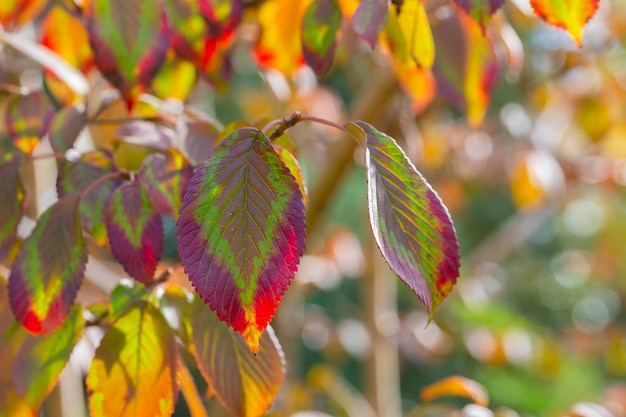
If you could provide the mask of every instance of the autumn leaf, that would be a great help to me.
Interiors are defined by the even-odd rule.
[[[152,282],[155,269],[162,255],[164,247],[164,235],[162,218],[155,209],[148,193],[140,181],[129,181],[117,188],[113,193],[107,205],[105,220],[111,250],[115,258],[119,261],[130,276],[145,284]]]
[[[3,203],[0,207],[0,260],[4,259],[11,248],[17,233],[17,227],[22,217],[24,202],[24,195],[20,181],[19,172],[23,158],[23,154],[19,152],[11,154],[5,154],[6,161],[0,162],[0,199]]]
[[[397,13],[394,8],[390,13],[383,35],[383,41],[390,50],[393,57],[397,64],[406,68],[410,68],[416,66],[423,69],[428,69],[433,65],[435,54],[435,47],[432,33],[424,5],[422,0],[405,0]]]
[[[93,53],[89,44],[88,34],[82,22],[75,16],[71,14],[61,7],[55,5],[48,13],[42,22],[40,43],[55,52],[67,62],[84,73],[86,73],[94,66],[93,57]]]
[[[379,35],[385,26],[388,18],[389,8],[389,4],[388,0],[362,0],[359,5],[352,19],[352,24],[354,31],[373,48],[377,43]]]
[[[192,283],[202,298],[221,320],[243,335],[253,351],[257,352],[262,331],[266,328],[282,297],[292,280],[303,251],[306,232],[304,221],[304,206],[299,186],[265,135],[255,128],[241,128],[230,135],[215,149],[215,154],[196,170],[184,197],[177,224],[178,245],[182,263]]]
[[[89,397],[89,405],[92,417],[138,417],[143,416],[168,417],[173,413],[177,390],[175,379],[177,367],[177,356],[175,340],[166,322],[157,308],[149,302],[139,301],[133,305],[120,317],[114,323],[104,336],[89,369],[86,380]]]
[[[484,387],[475,381],[461,376],[453,375],[429,385],[422,390],[420,394],[420,399],[425,402],[430,402],[444,396],[459,396],[467,398],[471,400],[476,404],[485,407],[489,406],[489,400],[488,395]]]
[[[587,23],[595,14],[599,7],[599,0],[531,0],[530,3],[536,15],[543,19],[546,23],[563,29],[569,32],[577,46],[581,47],[584,27]]]
[[[240,417],[259,417],[264,414],[277,396],[285,376],[285,359],[279,343],[271,327],[260,337],[258,353],[254,355],[247,347],[246,342],[241,336],[231,331],[196,297],[191,312],[194,350],[198,366],[206,380],[212,387],[219,401],[234,414]]]
[[[425,305],[431,317],[438,306],[451,290],[459,274],[460,255],[456,235],[452,221],[445,207],[437,195],[408,159],[402,150],[392,138],[378,131],[363,121],[350,122],[347,126],[350,131],[366,143],[366,163],[368,182],[368,196],[370,220],[377,244],[388,264],[404,283],[406,283]]]
[[[61,197],[76,192],[81,192],[85,190],[102,177],[118,170],[110,154],[105,151],[99,150],[85,153],[77,160],[62,164],[57,179],[57,191]],[[106,203],[114,191],[123,182],[118,178],[111,178],[93,187],[81,198],[80,207],[82,227],[102,246],[106,246],[108,241],[104,221]]]
[[[33,333],[50,334],[61,326],[69,312],[83,278],[87,255],[83,239],[79,211],[80,195],[72,194],[62,198],[42,214],[30,236],[24,240],[19,253],[12,267],[9,279],[9,295],[11,307],[17,320],[21,322],[26,329]]]
[[[193,173],[193,169],[189,163],[180,152],[172,149],[168,154],[164,155],[156,153],[150,155],[144,159],[141,169],[138,174],[138,178],[142,183],[146,189],[155,208],[158,213],[175,218],[177,217],[184,192],[186,189]]]
[[[342,18],[341,12],[336,0],[321,0],[312,2],[307,8],[303,16],[302,29],[302,43],[303,53],[308,65],[312,67],[317,74],[324,74],[328,72],[333,62],[337,41],[338,33]]]
[[[27,335],[22,343],[13,363],[12,373],[16,391],[24,398],[31,407],[38,409],[55,386],[67,362],[74,347],[82,334],[84,321],[81,306],[74,306],[61,327],[48,336],[36,335]]]
[[[16,25],[22,25],[36,18],[45,8],[47,4],[47,0],[3,0],[0,4],[0,23],[6,28]]]
[[[55,113],[51,101],[41,92],[33,92],[27,95],[14,95],[9,98],[5,115],[5,126],[9,137],[13,142],[15,146],[25,153],[31,154],[39,143],[43,136],[47,134],[50,124]]]
[[[94,54],[95,63],[102,74],[119,90],[129,109],[137,102],[138,96],[148,88],[156,74],[165,61],[170,42],[171,30],[165,7],[161,1],[141,0],[91,0],[88,4],[86,15],[90,43]]]
[[[80,133],[87,123],[87,116],[84,111],[84,106],[64,106],[54,116],[51,122],[48,138],[51,146],[54,151],[60,153],[64,153],[73,146]]]
[[[490,17],[505,3],[505,0],[453,0],[454,4],[465,13],[474,19],[481,27],[484,30],[489,21]]]

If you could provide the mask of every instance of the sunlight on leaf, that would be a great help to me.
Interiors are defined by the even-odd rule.
[[[263,133],[255,128],[243,128],[232,133],[215,149],[215,154],[196,170],[184,197],[177,225],[179,252],[186,272],[201,297],[224,322],[243,335],[253,351],[257,350],[262,331],[266,328],[286,290],[291,283],[303,251],[306,232],[303,198],[298,184]]]
[[[105,220],[111,250],[114,256],[122,265],[127,273],[135,279],[147,285],[153,281],[154,272],[163,252],[164,246],[164,237],[163,222],[160,215],[155,209],[148,193],[140,181],[131,181],[123,184],[114,191],[107,205]]]
[[[356,121],[346,125],[350,131],[366,143],[366,164],[368,179],[368,199],[371,226],[378,246],[387,262],[393,270],[411,289],[425,305],[431,317],[439,305],[451,290],[459,274],[460,255],[455,230],[447,210],[435,192],[408,159],[402,150],[392,138],[378,131],[367,123]]]
[[[563,29],[569,32],[577,46],[581,48],[584,27],[587,23],[595,14],[599,7],[599,0],[531,0],[530,2],[535,14],[543,19],[546,23]]]
[[[5,27],[10,27],[14,25],[22,25],[36,18],[45,8],[47,4],[47,0],[3,0],[0,4],[0,23]]]
[[[50,334],[61,326],[69,312],[83,278],[87,255],[83,239],[79,213],[80,198],[77,193],[62,198],[48,209],[39,219],[32,233],[23,243],[20,251],[12,267],[9,279],[9,295],[11,307],[17,319],[32,333]]]
[[[177,356],[175,340],[166,322],[157,308],[148,302],[140,301],[127,310],[113,325],[104,336],[88,371],[86,382],[89,395],[89,405],[92,417],[138,417],[143,416],[168,417],[173,413],[177,390],[175,379],[177,367]]]
[[[455,5],[464,12],[471,17],[484,29],[488,23],[490,18],[505,2],[505,0],[453,0]]]
[[[84,73],[87,73],[93,66],[93,53],[89,44],[88,34],[82,22],[61,7],[55,5],[48,13],[42,23],[40,43],[56,53],[68,63]]]
[[[389,18],[383,34],[383,40],[389,48],[395,61],[405,67],[411,67],[415,66],[426,69],[430,68],[433,65],[435,56],[435,48],[432,33],[424,5],[422,0],[405,0],[401,8],[399,14],[393,7],[389,14]]]
[[[260,339],[258,354],[254,355],[248,348],[244,339],[220,322],[215,314],[207,308],[197,296],[192,307],[193,342],[198,365],[203,375],[213,388],[217,397],[224,406],[239,417],[258,417],[264,414],[277,396],[285,376],[285,362],[284,355],[272,328],[268,327]]]
[[[55,112],[51,102],[43,92],[34,92],[24,96],[18,95],[14,95],[10,97],[7,106],[5,117],[6,131],[16,147],[28,154],[32,153],[48,130]]]
[[[455,375],[440,380],[434,383],[429,385],[422,390],[420,394],[420,399],[424,402],[430,402],[441,397],[454,396],[466,397],[476,404],[486,407],[489,405],[489,400],[488,395],[484,387],[475,381],[464,377]]]
[[[308,65],[312,67],[317,74],[325,74],[332,67],[337,41],[337,37],[341,21],[342,15],[336,0],[323,0],[312,2],[307,8],[303,16],[302,31],[302,43],[303,53]]]

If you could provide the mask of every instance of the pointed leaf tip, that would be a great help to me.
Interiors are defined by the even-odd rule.
[[[177,224],[178,245],[182,263],[192,283],[205,303],[227,324],[243,335],[252,350],[257,349],[260,338],[292,280],[303,252],[306,233],[303,198],[298,184],[264,134],[256,128],[242,128],[229,135],[215,150],[215,154],[201,165],[195,172],[184,196]]]
[[[376,242],[388,264],[404,283],[408,285],[424,304],[432,317],[437,307],[451,290],[459,275],[460,257],[457,238],[449,213],[435,192],[417,170],[392,138],[380,132],[365,122],[357,121],[348,123],[347,128],[366,143],[366,164],[368,179],[368,195],[370,219]]]
[[[581,48],[584,27],[587,23],[596,13],[599,7],[599,0],[531,0],[531,5],[536,15],[552,26],[561,28],[569,32],[577,46]]]
[[[375,47],[379,35],[385,26],[388,18],[389,8],[389,4],[388,0],[362,0],[359,5],[352,19],[352,25],[355,32],[370,45],[371,49]]]

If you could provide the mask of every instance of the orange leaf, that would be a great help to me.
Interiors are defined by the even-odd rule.
[[[87,32],[83,24],[75,17],[59,6],[54,6],[46,16],[43,22],[42,27],[41,44],[54,51],[68,63],[85,73],[89,71],[93,66],[93,53],[90,46]]]
[[[89,404],[92,417],[170,416],[174,409],[177,387],[175,381],[177,369],[177,360],[175,340],[165,320],[157,308],[149,303],[142,301],[134,304],[119,318],[104,336],[89,369],[86,382],[89,393]]]
[[[460,376],[450,376],[434,383],[426,387],[421,391],[420,396],[421,401],[426,402],[430,402],[444,396],[459,396],[468,398],[476,404],[487,407],[489,403],[488,395],[482,385],[470,379]]]
[[[599,0],[531,0],[531,4],[536,14],[549,24],[563,29],[569,32],[578,47],[582,46],[583,29],[587,22],[594,16],[598,9],[599,5]]]
[[[0,22],[3,26],[8,27],[15,25],[21,25],[30,21],[37,17],[43,10],[47,4],[47,0],[4,0],[0,2]]]

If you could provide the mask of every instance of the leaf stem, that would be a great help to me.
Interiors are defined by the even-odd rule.
[[[349,134],[352,135],[352,133],[343,125],[324,119],[314,116],[306,115],[302,115],[300,118],[301,121],[308,121],[317,123],[336,128],[337,129]]]
[[[56,152],[51,152],[53,153],[49,153],[36,155],[31,156],[31,160],[41,160],[45,159],[54,158],[60,160],[65,160],[66,158],[64,154]]]
[[[90,192],[104,182],[109,180],[118,178],[125,179],[130,179],[130,173],[125,171],[116,171],[104,175],[100,177],[90,184],[84,189],[80,192],[80,196],[81,200]]]

